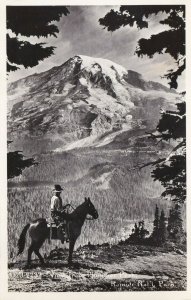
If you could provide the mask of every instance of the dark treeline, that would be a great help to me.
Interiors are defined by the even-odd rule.
[[[158,206],[156,205],[155,211],[155,215],[153,223],[153,229],[151,235],[145,227],[144,221],[140,221],[134,225],[132,232],[129,237],[125,242],[132,244],[140,244],[158,246],[166,246],[170,243],[176,243],[174,244],[184,245],[186,241],[186,234],[183,228],[183,221],[181,217],[181,205],[175,204],[168,213],[168,216],[166,216],[163,208],[160,213]]]

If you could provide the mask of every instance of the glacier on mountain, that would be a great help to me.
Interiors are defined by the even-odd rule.
[[[55,67],[45,72],[32,75],[9,84],[8,89],[9,108],[8,121],[8,135],[12,138],[23,138],[27,137],[56,140],[57,139],[63,143],[63,147],[58,149],[72,149],[78,147],[88,147],[92,146],[97,147],[107,145],[113,142],[117,136],[126,131],[142,129],[153,129],[157,124],[160,114],[160,109],[174,105],[177,95],[172,91],[158,83],[144,81],[143,77],[139,74],[135,72],[126,70],[125,68],[109,60],[101,58],[94,58],[82,55],[76,55],[60,66]]]

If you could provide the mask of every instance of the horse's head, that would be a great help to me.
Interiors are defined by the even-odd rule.
[[[85,202],[87,209],[87,214],[91,215],[93,218],[93,219],[97,219],[98,217],[98,213],[93,204],[90,200],[89,196],[88,198],[85,198]]]

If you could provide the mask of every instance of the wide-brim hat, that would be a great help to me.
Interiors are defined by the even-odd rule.
[[[54,188],[53,191],[55,192],[59,192],[63,191],[63,189],[60,185],[56,184],[55,186],[54,184]]]

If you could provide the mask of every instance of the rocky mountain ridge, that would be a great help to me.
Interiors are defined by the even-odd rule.
[[[71,58],[60,66],[51,69],[42,73],[32,75],[9,84],[8,89],[8,135],[14,139],[19,137],[48,138],[62,141],[64,149],[71,149],[76,147],[97,146],[108,144],[113,141],[115,137],[124,132],[134,129],[154,128],[158,121],[160,108],[173,106],[177,96],[175,92],[158,83],[145,81],[141,75],[133,71],[129,71],[117,64],[105,59],[77,55]],[[107,135],[106,141],[102,136]],[[102,140],[100,144],[100,137]]]

